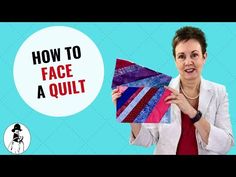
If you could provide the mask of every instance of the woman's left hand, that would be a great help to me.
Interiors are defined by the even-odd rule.
[[[164,101],[167,103],[165,104],[176,104],[183,113],[188,115],[189,117],[193,117],[195,116],[197,111],[195,110],[185,97],[182,93],[180,93],[176,90],[172,88],[166,86],[164,87],[172,92],[171,95],[166,97]]]

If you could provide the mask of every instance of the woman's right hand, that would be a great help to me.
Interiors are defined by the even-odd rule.
[[[116,107],[117,101],[117,100],[120,96],[121,98],[121,93],[120,93],[118,88],[117,88],[113,90],[112,93],[112,100]]]

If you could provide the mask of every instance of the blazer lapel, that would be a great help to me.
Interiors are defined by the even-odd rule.
[[[199,104],[198,108],[202,113],[204,117],[205,115],[208,107],[213,95],[212,90],[211,91],[212,87],[211,84],[202,78],[201,79],[200,94],[199,100]]]

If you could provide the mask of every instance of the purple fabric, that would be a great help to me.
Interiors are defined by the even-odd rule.
[[[159,107],[167,106],[165,105],[158,104],[161,99],[163,100],[164,86],[168,86],[170,81],[171,81],[172,77],[167,75],[138,65],[132,62],[125,60],[117,59],[116,64],[114,75],[112,82],[112,90],[119,86],[123,86],[128,87],[127,89],[117,101],[117,114],[117,120],[120,122],[127,122],[144,123],[154,110],[154,108],[157,104],[161,106]],[[170,123],[170,108],[165,112],[162,111],[162,115],[164,114],[163,118],[157,118],[163,123]],[[150,96],[150,88],[156,88],[154,92]],[[138,88],[143,88],[138,94],[134,94]],[[149,93],[148,100],[146,98]],[[132,101],[128,99],[132,97]],[[149,120],[153,121],[152,119],[148,119]],[[157,115],[153,114],[151,115]]]

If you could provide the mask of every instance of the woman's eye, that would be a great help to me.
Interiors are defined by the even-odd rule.
[[[193,59],[194,58],[198,57],[198,54],[194,53],[195,54],[192,54]]]
[[[179,54],[178,59],[184,59],[184,55],[180,55]]]

